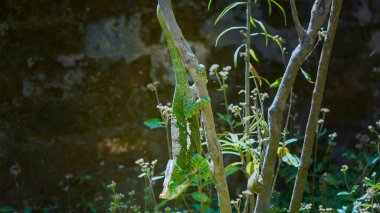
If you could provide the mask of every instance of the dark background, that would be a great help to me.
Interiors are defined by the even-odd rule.
[[[10,206],[21,208],[33,206],[37,209],[52,206],[57,209],[88,208],[92,205],[99,209],[105,208],[109,197],[103,185],[115,179],[124,193],[134,189],[139,197],[143,192],[143,180],[136,178],[140,171],[133,162],[142,157],[148,160],[158,159],[158,173],[162,171],[168,156],[164,129],[150,130],[143,125],[144,120],[159,117],[154,96],[145,86],[155,80],[159,81],[159,95],[163,102],[171,101],[174,79],[166,47],[155,15],[156,1],[110,0],[32,0],[0,0],[0,206]],[[340,151],[356,144],[355,133],[367,131],[367,127],[380,119],[380,0],[345,0],[335,41],[323,106],[331,110],[326,119],[326,126],[330,132],[336,131],[338,135],[338,149],[334,152],[339,162]],[[216,36],[225,28],[243,23],[245,15],[243,9],[235,9],[214,28],[213,23],[219,12],[232,1],[214,1],[211,10],[207,11],[207,1],[173,1],[173,8],[180,26],[202,63],[208,66],[217,62],[222,66],[233,65],[233,50],[243,42],[238,32],[231,32],[221,39],[219,47],[214,47]],[[270,34],[279,35],[284,38],[288,53],[286,60],[297,43],[297,36],[289,13],[286,26],[279,10],[274,7],[272,17],[268,16],[266,1],[260,1],[253,9],[253,16],[264,21]],[[284,72],[280,52],[272,41],[266,48],[263,38],[253,38],[252,45],[260,59],[260,64],[256,64],[258,72],[272,82]],[[293,89],[297,97],[296,110],[298,115],[296,124],[303,133],[313,86],[305,81],[300,74]],[[237,103],[242,100],[236,93],[243,87],[243,67],[240,61],[237,69],[233,69],[228,83],[230,102]],[[223,95],[215,91],[217,85],[211,77],[209,85],[214,108],[224,113]],[[312,1],[300,0],[297,4],[302,25],[307,26]],[[303,67],[314,78],[321,44]],[[10,168],[17,164],[21,169],[21,174],[15,178],[10,172]],[[277,90],[264,87],[272,99]],[[280,0],[286,11],[291,11],[287,1]],[[217,121],[218,131],[225,128],[223,122]],[[242,187],[237,183],[230,183],[237,190]],[[64,178],[72,173],[73,179]]]

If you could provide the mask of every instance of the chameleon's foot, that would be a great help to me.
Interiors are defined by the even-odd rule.
[[[204,65],[203,64],[199,64],[196,68],[196,72],[200,74],[204,74],[206,71],[206,69]]]
[[[203,98],[197,101],[200,103],[200,108],[202,108],[208,105],[211,101],[210,97],[207,97]]]
[[[198,171],[201,173],[202,177],[205,181],[209,180],[211,177],[211,171],[210,166],[208,162],[201,154],[197,153],[198,154],[194,154],[191,159],[191,163],[190,168],[191,172],[195,174],[199,172]]]

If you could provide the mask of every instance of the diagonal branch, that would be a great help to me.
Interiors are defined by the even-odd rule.
[[[293,19],[295,26],[297,32],[299,37],[299,40],[301,43],[306,35],[306,31],[302,26],[298,18],[298,14],[295,2],[295,0],[290,0],[291,11]]]
[[[329,63],[337,27],[341,8],[343,0],[333,0],[333,2],[328,25],[326,37],[322,50],[319,63],[317,77],[313,93],[311,107],[307,125],[305,135],[301,158],[300,165],[297,174],[290,206],[290,212],[293,213],[299,212],[300,207],[303,196],[304,189],[307,179],[307,175],[310,159],[312,154],[316,130],[319,116],[319,112],[321,107],[325,85],[327,77]]]
[[[202,109],[202,120],[204,123],[208,147],[212,163],[212,172],[215,183],[218,196],[220,212],[225,213],[230,213],[231,209],[229,193],[225,175],[221,145],[217,138],[211,104],[208,105],[208,106]],[[186,68],[190,73],[194,81],[199,99],[200,98],[210,97],[209,96],[206,84],[206,81],[202,75],[196,72],[196,68],[198,65],[198,59],[192,51],[189,45],[183,36],[182,32],[177,23],[171,5],[171,0],[158,0],[158,3],[163,13],[163,17],[174,42],[178,49],[185,64]]]
[[[313,45],[317,37],[318,33],[328,14],[332,0],[324,0],[321,6],[321,0],[315,0],[313,7],[311,11],[311,16],[306,36],[303,41],[301,41],[292,53],[281,83],[272,104],[268,110],[269,128],[269,139],[264,160],[262,169],[263,183],[263,189],[257,200],[255,211],[257,213],[267,212],[271,196],[271,188],[273,179],[274,167],[276,160],[276,154],[281,135],[283,113],[286,101],[290,93],[291,88],[293,85],[298,72],[309,54],[313,50]],[[321,10],[322,6],[324,10]]]

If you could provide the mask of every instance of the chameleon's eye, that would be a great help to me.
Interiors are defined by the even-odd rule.
[[[205,73],[205,69],[206,70],[204,65],[203,64],[199,64],[196,68],[196,72],[201,74]]]

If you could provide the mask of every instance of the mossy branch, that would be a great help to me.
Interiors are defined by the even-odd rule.
[[[220,212],[225,213],[230,213],[231,209],[229,193],[224,169],[223,158],[220,142],[218,140],[215,128],[214,119],[211,104],[201,110],[202,122],[204,123],[208,147],[212,163],[212,172],[215,183],[218,196]],[[163,13],[163,17],[170,33],[181,55],[187,70],[189,71],[194,81],[198,97],[203,98],[209,97],[208,90],[207,91],[206,81],[202,75],[196,72],[196,68],[198,64],[198,60],[185,39],[176,21],[171,4],[171,0],[158,0],[158,3]]]

